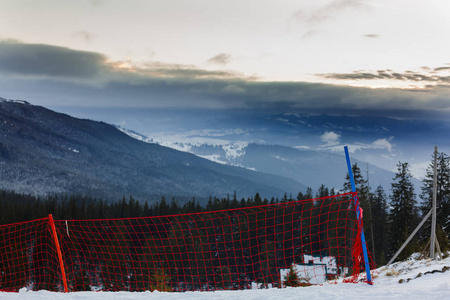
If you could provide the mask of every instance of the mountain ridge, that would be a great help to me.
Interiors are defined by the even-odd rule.
[[[266,197],[282,197],[283,193],[295,193],[305,188],[301,183],[282,177],[229,166],[220,165],[193,155],[158,145],[140,142],[119,131],[113,126],[106,123],[84,119],[79,119],[38,106],[31,105],[24,102],[2,101],[0,105],[0,147],[1,176],[0,181],[1,188],[34,194],[75,193],[118,199],[124,195],[132,195],[138,199],[151,199],[158,200],[161,196],[172,197],[204,197],[215,196],[222,197],[235,191],[239,197],[253,196],[257,192]]]

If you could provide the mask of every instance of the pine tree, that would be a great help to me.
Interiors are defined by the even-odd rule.
[[[329,189],[323,184],[322,183],[318,190],[318,193],[316,195],[317,198],[321,198],[326,197],[330,195],[329,193]]]
[[[303,286],[308,286],[310,285],[309,280],[309,278],[300,278],[297,273],[294,266],[295,265],[291,265],[288,273],[284,278],[283,282],[284,286],[298,287]]]
[[[303,199],[311,199],[313,198],[313,194],[312,189],[311,187],[307,187],[306,192],[303,196]]]
[[[389,214],[388,224],[389,224],[388,238],[389,246],[389,255],[392,256],[406,240],[416,227],[418,219],[418,215],[413,184],[411,182],[412,175],[410,173],[408,163],[399,162],[397,165],[397,172],[393,179],[391,201],[391,210]],[[415,236],[405,248],[399,256],[399,259],[405,259],[417,249],[417,239]]]
[[[371,233],[370,228],[372,221],[371,210],[369,206],[370,204],[368,200],[369,194],[369,190],[367,182],[362,175],[361,171],[356,162],[352,167],[352,171],[355,185],[359,200],[360,206],[363,210],[363,224],[365,233]],[[345,193],[353,191],[352,190],[349,174],[347,173],[345,181],[343,188]],[[372,238],[370,234],[365,234],[366,240],[367,245],[372,245]]]
[[[436,209],[437,213],[436,218],[436,226],[440,229],[444,229],[445,236],[438,236],[438,239],[443,249],[447,249],[448,245],[446,241],[450,238],[450,161],[450,157],[442,152],[437,154],[437,180]],[[425,178],[422,181],[421,193],[420,197],[423,201],[421,206],[421,210],[423,215],[427,214],[430,210],[432,205],[433,193],[434,169],[434,156],[433,154],[432,162],[427,169]],[[422,231],[422,240],[428,239],[431,228],[431,217],[425,225]]]
[[[375,257],[375,262],[379,265],[383,265],[386,261],[386,257],[388,249],[388,245],[386,237],[387,231],[387,220],[388,216],[386,196],[385,192],[382,186],[378,186],[373,195],[371,195],[372,199],[372,205],[373,227],[377,229],[374,232],[374,243],[375,253],[373,253]]]
[[[261,198],[259,193],[256,193],[254,199],[254,205],[259,206],[263,204],[263,202],[262,198]]]

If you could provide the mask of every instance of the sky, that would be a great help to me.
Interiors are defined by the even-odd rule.
[[[323,113],[340,111],[375,112],[392,115],[401,111],[411,116],[436,114],[445,119],[450,112],[449,90],[450,84],[450,1],[444,0],[281,0],[229,0],[225,1],[207,0],[82,0],[78,1],[60,0],[0,0],[0,97],[27,100],[32,103],[47,106],[178,108],[289,110],[310,110]]]

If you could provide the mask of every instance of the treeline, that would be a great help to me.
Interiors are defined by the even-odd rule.
[[[300,192],[295,199],[290,195],[285,194],[281,199],[278,198],[264,199],[257,193],[252,197],[238,199],[235,192],[232,197],[228,196],[224,198],[210,197],[208,201],[199,201],[194,198],[181,205],[174,197],[169,202],[165,197],[153,204],[148,201],[142,201],[136,200],[131,196],[127,197],[123,196],[121,200],[113,202],[87,196],[75,195],[70,196],[64,195],[58,195],[43,197],[36,197],[32,195],[22,194],[12,191],[0,190],[0,224],[8,224],[42,218],[52,214],[54,219],[60,220],[69,219],[101,219],[122,218],[143,217],[182,214],[222,210],[286,202],[295,200],[310,199],[314,197],[310,188],[309,188],[306,194]]]
[[[183,204],[178,203],[177,199],[173,198],[169,200],[163,197],[158,202],[139,201],[130,196],[114,202],[83,196],[59,196],[37,197],[6,191],[0,191],[0,224],[5,224],[42,218],[52,213],[55,219],[95,219],[141,217],[179,214],[221,210],[315,198],[328,196],[351,191],[350,181],[347,174],[342,190],[336,191],[323,185],[315,192],[310,188],[303,192],[299,192],[295,197],[286,194],[281,198],[264,199],[257,193],[252,197],[239,199],[236,194],[223,198],[211,197],[207,200],[198,201],[194,198]],[[400,247],[431,208],[432,195],[434,157],[422,182],[421,193],[417,194],[411,181],[412,176],[409,170],[409,163],[398,162],[397,171],[391,183],[390,196],[380,185],[373,191],[369,188],[368,183],[357,164],[352,165],[356,186],[363,211],[363,215],[365,234],[368,247],[378,265],[386,263]],[[450,157],[444,153],[439,153],[437,163],[438,167],[437,202],[437,234],[442,252],[449,248],[450,230]],[[398,259],[404,259],[414,252],[422,251],[429,240],[431,222],[431,218],[402,252]]]

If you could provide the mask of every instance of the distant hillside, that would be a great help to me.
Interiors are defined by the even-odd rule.
[[[172,148],[191,153],[210,160],[224,164],[239,166],[258,171],[277,175],[290,178],[301,182],[315,191],[323,184],[330,188],[334,187],[337,190],[342,189],[347,173],[347,167],[343,147],[341,153],[337,152],[331,152],[309,149],[299,149],[287,146],[239,142],[230,142],[223,145],[213,145],[206,143],[202,144],[182,143],[177,142],[173,144],[167,143],[165,145]],[[367,165],[367,163],[351,157],[352,164],[357,163],[363,174],[364,178],[367,178],[367,170],[369,167],[369,183],[374,191],[380,184],[389,194],[394,173],[371,164]],[[119,129],[137,139],[150,142],[153,142],[151,138],[146,137],[131,131],[121,128]],[[419,180],[413,178],[412,181],[418,189],[420,185]]]
[[[306,187],[293,179],[256,172],[246,169],[218,164],[188,153],[182,152],[155,144],[145,143],[132,138],[107,123],[79,119],[20,101],[7,101],[3,99],[0,103],[0,188],[36,195],[58,193],[76,193],[108,198],[114,200],[131,194],[138,199],[159,199],[160,195],[182,197],[207,197],[211,195],[221,197],[236,191],[238,197],[248,197],[258,192],[264,197],[281,197],[285,192],[294,194]]]
[[[147,134],[143,135],[125,128],[118,128],[136,139],[158,144],[194,154],[212,161],[290,178],[317,190],[322,183],[329,188],[342,189],[347,172],[347,167],[344,152],[344,145],[349,146],[352,163],[357,163],[365,178],[369,169],[369,182],[373,191],[380,184],[389,195],[397,163],[401,161],[410,163],[410,170],[416,177],[411,179],[418,194],[422,183],[417,179],[424,175],[431,158],[431,152],[434,148],[433,143],[439,146],[439,150],[448,153],[448,140],[443,138],[450,129],[450,123],[444,120],[429,121],[425,120],[404,120],[385,117],[369,117],[338,115],[321,115],[289,113],[277,114],[261,114],[245,112],[190,112],[184,118],[181,112],[172,113],[170,123],[155,130],[150,126]],[[158,119],[162,123],[164,118],[153,115],[151,124],[156,124]],[[327,141],[327,134],[336,139],[331,141]],[[199,124],[186,122],[199,119]],[[160,116],[171,113],[162,110]]]

